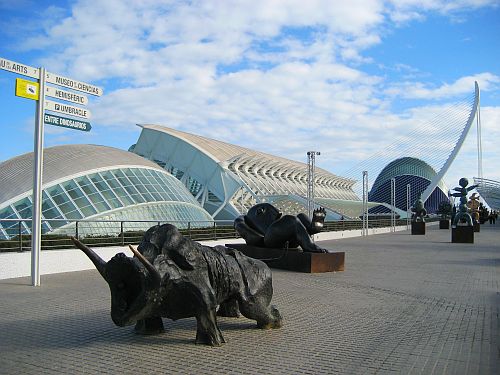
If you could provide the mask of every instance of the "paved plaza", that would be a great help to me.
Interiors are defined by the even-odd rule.
[[[177,321],[164,320],[167,332],[157,336],[137,336],[130,327],[116,327],[109,316],[110,297],[107,285],[95,270],[42,276],[42,287],[30,287],[30,278],[0,280],[0,374],[335,374],[379,374],[392,373],[415,374],[500,374],[499,322],[500,298],[500,225],[484,224],[476,235],[475,244],[450,244],[450,231],[429,225],[425,236],[410,236],[408,231],[322,242],[322,246],[346,253],[346,271],[337,273],[309,274],[273,270],[274,301],[284,317],[284,328],[265,331],[256,329],[254,322],[243,318],[219,318],[219,325],[228,343],[216,348],[194,344],[196,322],[193,318]]]

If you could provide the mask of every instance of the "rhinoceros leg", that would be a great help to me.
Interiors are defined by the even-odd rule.
[[[143,335],[151,335],[163,333],[165,332],[162,319],[161,317],[151,317],[153,318],[148,318],[137,321],[134,329],[136,333]]]
[[[225,341],[220,330],[217,325],[215,309],[209,310],[203,312],[196,317],[197,323],[196,344],[205,344],[213,346],[219,346],[223,343],[225,343]]]
[[[226,317],[240,317],[238,302],[236,299],[231,299],[221,304],[217,312],[218,317],[219,316]]]

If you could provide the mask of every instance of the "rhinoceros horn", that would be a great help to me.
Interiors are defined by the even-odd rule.
[[[101,258],[90,248],[85,245],[74,237],[71,237],[71,239],[75,245],[77,247],[84,252],[93,263],[98,271],[102,276],[105,280],[107,280],[106,275],[106,262]]]
[[[134,249],[132,245],[128,245],[130,249],[138,259],[144,266],[148,272],[152,280],[153,285],[159,287],[161,283],[161,276],[157,270],[140,252],[135,249]]]

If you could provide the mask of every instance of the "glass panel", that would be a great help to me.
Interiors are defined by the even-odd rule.
[[[47,193],[52,197],[53,201],[57,204],[58,208],[62,211],[65,217],[69,219],[81,219],[82,215],[78,211],[74,203],[70,201],[66,194],[59,185],[54,186],[54,187],[47,189]]]
[[[18,233],[18,222],[0,222],[0,224],[5,230],[9,238],[17,235]],[[7,206],[9,207],[6,207],[0,211],[0,219],[16,219],[18,218],[11,206]]]
[[[101,193],[107,201],[112,207],[113,208],[118,208],[123,206],[114,193],[97,173],[89,176],[92,181],[96,187]]]
[[[0,211],[0,219],[16,219],[18,218],[13,209],[9,206],[6,207]]]
[[[42,196],[42,216],[46,219],[62,219],[63,217],[53,204],[45,191],[43,191]],[[52,227],[55,228],[66,224],[68,222],[64,220],[58,221],[54,221],[50,220],[49,222]]]
[[[26,219],[31,219],[32,217],[32,202],[28,199],[30,198],[26,197],[14,205],[14,206],[18,213],[21,218]]]
[[[98,213],[92,205],[89,200],[84,194],[78,185],[72,180],[71,180],[64,183],[63,186],[67,193],[72,198],[74,202],[82,212],[85,217],[91,216]]]
[[[140,171],[137,169],[129,169],[125,170],[125,174],[126,174],[137,189],[142,195],[147,202],[151,201],[155,201],[153,197],[144,186],[140,179],[144,179],[144,177],[141,173],[140,177],[136,176],[134,173]]]
[[[100,173],[102,176],[111,187],[112,188],[114,193],[117,194],[122,201],[125,205],[131,205],[135,203],[119,183],[115,177],[108,171]]]
[[[113,172],[116,177],[121,184],[126,190],[133,199],[138,203],[143,203],[146,201],[145,200],[139,192],[132,184],[131,182],[125,175],[121,170],[115,170]]]
[[[155,201],[163,200],[163,199],[160,194],[158,194],[157,190],[154,185],[155,183],[154,179],[149,172],[149,170],[138,170],[135,172],[139,175],[140,173],[143,177],[143,181],[142,179],[144,185],[151,195],[153,195]]]
[[[99,212],[103,212],[109,210],[110,206],[108,204],[99,193],[91,183],[87,176],[86,176],[75,179],[76,182],[98,210]]]

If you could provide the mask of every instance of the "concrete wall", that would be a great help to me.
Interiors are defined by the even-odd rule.
[[[83,252],[72,249],[67,250],[54,250],[42,251],[40,257],[40,274],[43,275],[57,273],[70,272],[94,269],[94,265],[92,263]],[[31,252],[27,251],[20,253],[0,253],[0,279],[6,279],[29,276],[31,275]],[[325,232],[314,235],[315,241],[339,239],[361,236],[362,230],[350,230],[348,231]],[[133,256],[128,247],[106,247],[104,248],[95,248],[96,253],[102,258],[107,261],[111,259],[116,253],[123,252],[129,256]],[[244,243],[243,239],[225,239],[214,241],[200,241],[202,244],[211,246],[222,245],[229,243]],[[370,235],[384,233],[388,233],[391,228],[377,228],[368,230]],[[406,230],[406,226],[395,227],[397,231]]]

